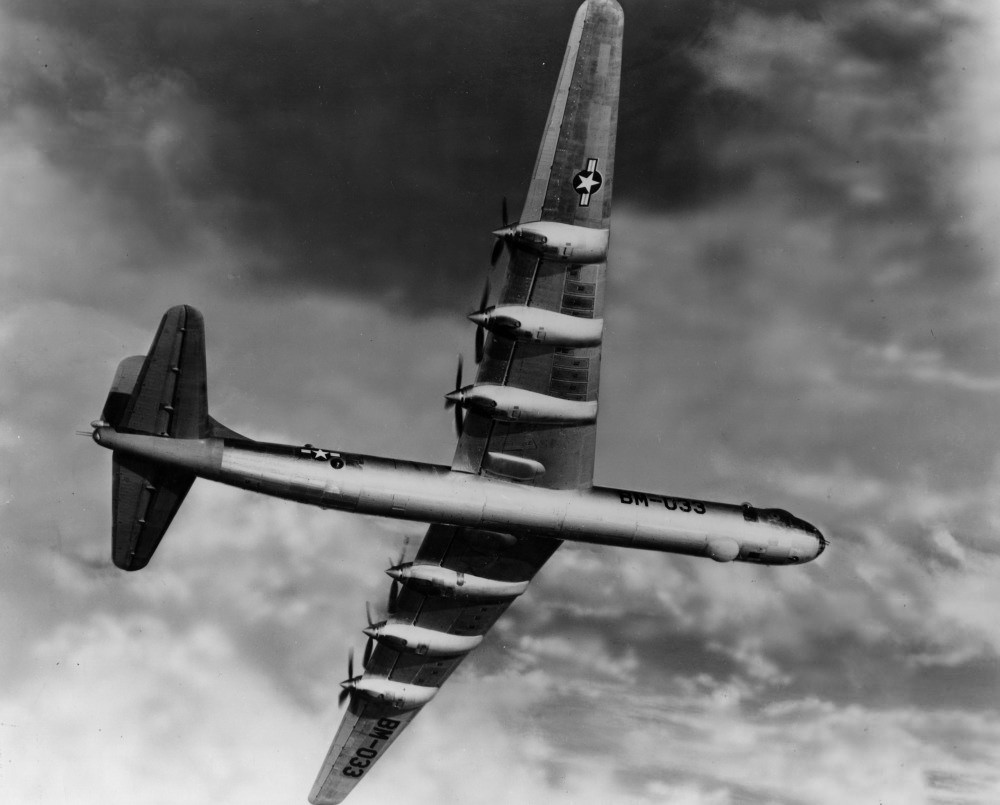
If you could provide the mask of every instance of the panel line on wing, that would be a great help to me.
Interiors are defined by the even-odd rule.
[[[532,301],[537,282],[538,274],[542,259],[538,257],[535,261],[529,286],[525,304],[531,306]]]

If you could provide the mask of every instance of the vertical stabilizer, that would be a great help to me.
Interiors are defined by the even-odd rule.
[[[204,322],[202,315],[191,306],[172,307],[162,318],[158,331],[139,371],[131,395],[122,412],[120,424],[115,428],[121,431],[182,438],[208,438],[212,433],[208,414]],[[135,359],[126,359],[119,369],[119,373],[126,373],[133,367],[128,362]]]

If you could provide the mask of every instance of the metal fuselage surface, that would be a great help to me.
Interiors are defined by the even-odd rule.
[[[194,472],[201,477],[266,494],[328,508],[416,521],[433,522],[498,532],[704,556],[721,561],[748,561],[765,564],[795,564],[813,560],[827,544],[817,529],[783,511],[703,501],[667,495],[599,487],[576,490],[554,490],[452,470],[443,466],[375,457],[305,446],[279,445],[231,439],[175,439],[119,432],[109,427],[97,427],[92,438],[101,446]]]

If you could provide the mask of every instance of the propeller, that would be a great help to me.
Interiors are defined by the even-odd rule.
[[[457,434],[461,437],[464,423],[463,410],[457,403],[460,398],[459,393],[462,388],[463,364],[463,359],[459,354],[454,391],[445,396],[445,410],[453,408],[455,412],[455,427]]]
[[[477,328],[475,338],[475,360],[477,364],[481,363],[484,356],[485,330],[483,323],[486,319],[487,309],[490,291],[490,284],[489,277],[487,277],[484,286],[478,309],[469,315],[468,318],[477,324]]]
[[[354,650],[351,648],[348,655],[348,677],[345,681],[341,683],[342,690],[338,696],[338,706],[343,706],[344,702],[350,697],[355,688],[356,683],[362,676],[355,676],[353,664],[354,656]]]
[[[367,668],[372,653],[374,640],[371,633],[367,632],[375,627],[375,622],[372,616],[370,604],[367,600],[365,603],[366,614],[366,618],[368,626],[368,630],[364,630],[368,633],[368,637],[363,656],[363,665]]]
[[[399,588],[399,584],[397,580],[393,579],[390,588],[388,602],[388,612],[393,615],[396,612]]]
[[[502,228],[494,233],[497,238],[492,251],[490,262],[491,266],[495,266],[503,250],[505,242],[504,236],[496,233],[508,229],[511,225],[508,219],[508,215],[507,200],[505,196],[502,199]]]
[[[399,590],[399,582],[394,578],[391,583],[388,600],[387,610],[390,615],[396,613],[396,608]],[[404,541],[398,560],[394,561],[390,558],[389,561],[390,568],[400,567],[404,562],[406,552],[409,542],[409,536],[407,536]],[[369,626],[372,625],[371,617],[369,612]]]

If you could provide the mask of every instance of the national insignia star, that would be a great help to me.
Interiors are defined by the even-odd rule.
[[[313,457],[317,460],[325,460],[330,457],[330,452],[320,449],[315,449],[312,451]]]
[[[599,185],[599,181],[594,178],[593,172],[587,172],[585,173],[580,173],[577,178],[576,190],[586,193],[591,193],[595,187]]]

